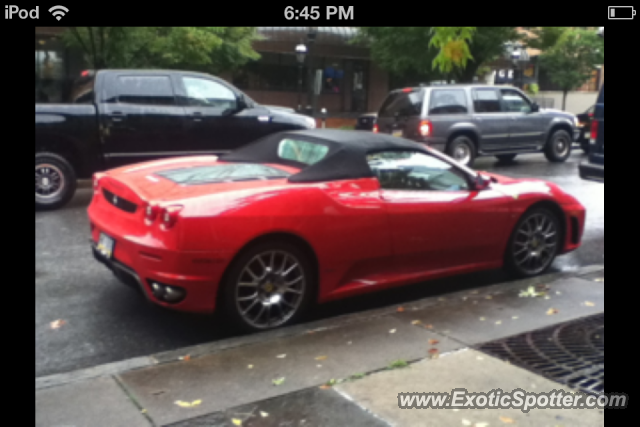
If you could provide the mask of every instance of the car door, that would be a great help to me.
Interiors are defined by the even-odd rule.
[[[473,188],[471,175],[438,155],[419,152],[403,151],[378,153],[368,157],[370,166],[380,181],[381,195],[389,216],[395,260],[398,270],[404,273],[419,274],[448,270],[466,266],[496,264],[501,262],[504,250],[505,228],[509,213],[509,198],[491,187],[478,191]]]
[[[479,148],[481,152],[491,152],[504,150],[508,146],[509,134],[509,121],[508,117],[502,109],[500,97],[498,89],[492,88],[472,88],[472,92],[474,111],[473,120],[480,131],[480,146]]]
[[[184,110],[177,102],[170,74],[154,73],[146,74],[122,72],[124,73],[111,73],[105,82],[106,90],[100,93],[98,101],[101,136],[107,166],[111,168],[143,161],[186,154],[184,127]]]
[[[187,137],[194,149],[202,152],[219,153],[230,151],[255,140],[266,134],[271,125],[269,111],[263,108],[242,108],[239,104],[240,93],[230,85],[218,79],[192,75],[181,75],[178,84],[186,114],[186,128]]]
[[[500,89],[502,102],[502,108],[508,118],[509,132],[508,145],[510,149],[527,151],[540,148],[543,143],[544,128],[539,112],[533,112],[532,103],[528,98],[518,91],[514,89]]]

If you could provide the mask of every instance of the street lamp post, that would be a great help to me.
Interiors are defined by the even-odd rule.
[[[298,62],[299,71],[298,82],[298,111],[301,111],[302,107],[301,102],[302,104],[302,96],[303,66],[307,52],[307,47],[301,43],[296,46],[295,50],[296,54],[296,58]]]

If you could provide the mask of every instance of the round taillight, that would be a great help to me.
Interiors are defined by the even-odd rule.
[[[180,205],[173,205],[161,209],[161,220],[165,228],[170,228],[174,226],[178,220],[180,211],[184,208]]]
[[[379,131],[379,126],[376,124],[375,123],[372,130],[374,133],[378,133]]]

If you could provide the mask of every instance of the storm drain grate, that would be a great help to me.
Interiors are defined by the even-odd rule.
[[[604,393],[604,314],[598,315],[499,340],[481,344],[478,349],[501,359],[539,374],[551,380],[567,385],[573,389],[592,394],[599,394]]]

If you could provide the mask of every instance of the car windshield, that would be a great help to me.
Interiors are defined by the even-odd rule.
[[[218,165],[191,167],[159,172],[155,174],[182,185],[189,185],[224,182],[232,182],[254,180],[261,180],[287,178],[290,174],[282,170],[273,167],[256,164],[220,164]]]
[[[416,116],[421,115],[423,106],[424,92],[423,90],[414,90],[409,92],[401,91],[392,92],[387,98],[380,109],[379,116],[382,117],[389,117],[400,116],[404,117],[409,116]]]

